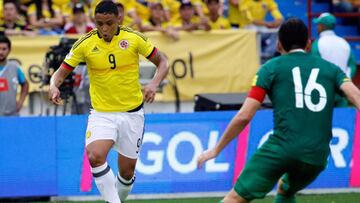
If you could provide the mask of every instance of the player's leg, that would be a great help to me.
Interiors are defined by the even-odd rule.
[[[112,124],[113,120],[111,115],[102,113],[92,112],[89,116],[87,131],[86,136],[86,149],[89,160],[91,166],[91,170],[96,184],[99,191],[104,200],[111,203],[119,203],[121,202],[118,196],[117,191],[115,187],[115,176],[113,172],[107,162],[106,159],[109,151],[114,144],[116,135],[116,129]]]
[[[282,189],[287,187],[286,183],[285,185],[282,179],[280,179],[278,183],[277,192],[276,196],[275,197],[274,203],[294,203],[296,202],[295,198],[295,194],[288,194],[287,191],[288,190]]]
[[[133,159],[123,156],[125,155],[118,154],[118,162],[119,172],[117,175],[116,187],[121,201],[124,201],[127,197],[132,188],[136,178],[135,173],[135,168],[137,159]]]
[[[137,160],[140,150],[142,142],[144,131],[144,109],[137,110],[139,111],[128,113],[122,113],[120,116],[122,122],[118,122],[120,133],[116,144],[116,148],[118,152],[118,163],[119,173],[117,174],[117,178],[116,185],[121,202],[126,199],[128,195],[132,188],[135,181],[135,168]]]
[[[318,175],[322,172],[325,167],[317,165],[313,165],[302,162],[298,162],[295,164],[291,164],[292,167],[290,171],[285,174],[279,181],[277,192],[274,203],[295,203],[295,194],[307,186],[316,179]]]
[[[232,191],[228,196],[230,200],[228,202],[226,197],[224,200],[225,203],[230,202],[249,202],[255,199],[259,199],[264,198],[267,193],[271,191],[279,179],[284,173],[286,171],[287,163],[286,155],[284,153],[280,153],[281,149],[277,150],[277,146],[267,142],[260,148],[246,164],[246,165],[236,182],[234,189],[235,193],[242,198],[235,198]]]

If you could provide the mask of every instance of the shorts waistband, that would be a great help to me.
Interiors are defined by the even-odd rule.
[[[142,109],[143,107],[143,103],[142,103],[137,107],[126,112],[130,113],[135,112],[136,112]]]

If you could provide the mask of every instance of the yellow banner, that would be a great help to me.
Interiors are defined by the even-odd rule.
[[[181,32],[179,40],[174,41],[160,33],[147,33],[147,35],[159,50],[166,54],[169,58],[170,72],[168,78],[169,83],[165,87],[163,92],[158,99],[164,101],[172,101],[175,99],[174,88],[175,85],[182,101],[192,101],[195,94],[204,93],[221,93],[244,92],[249,90],[253,76],[254,76],[259,66],[259,58],[256,43],[256,36],[255,32],[243,30],[220,30],[207,32],[203,31],[198,31],[189,33]],[[26,76],[28,77],[28,70],[31,65],[43,65],[45,54],[49,47],[59,43],[59,37],[12,37],[12,50],[10,58],[16,58],[20,60]],[[39,85],[31,84],[31,91],[35,91],[39,90]]]
[[[256,38],[256,33],[244,30],[213,30],[215,31],[205,32],[181,33],[180,40],[174,42],[170,39],[158,34],[152,35],[152,32],[148,35],[155,45],[169,57],[170,61],[170,73],[168,79],[171,83],[165,87],[162,100],[166,101],[170,101],[174,100],[174,93],[172,85],[176,84],[180,97],[182,101],[189,101],[193,100],[195,94],[204,93],[226,93],[245,92],[249,90],[251,82],[259,67],[259,56],[257,51]]]

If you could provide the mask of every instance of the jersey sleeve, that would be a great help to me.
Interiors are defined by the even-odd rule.
[[[251,2],[250,1],[246,1],[244,2],[240,4],[239,4],[238,8],[248,21],[252,22],[254,19],[252,14],[250,10],[250,4]]]
[[[76,42],[75,42],[73,46],[69,52],[66,56],[64,60],[64,63],[68,66],[73,69],[81,62],[85,61],[84,53],[85,47],[85,45],[83,41],[85,39],[81,38]]]
[[[335,77],[337,91],[341,92],[340,89],[341,85],[345,82],[347,82],[351,81],[350,78],[348,78],[344,72],[338,67],[334,65],[332,66],[335,68],[336,78]]]
[[[17,69],[18,80],[21,85],[25,84],[26,80],[25,76],[23,72],[19,66]]]
[[[265,90],[267,91],[270,90],[271,86],[272,79],[273,77],[271,73],[270,68],[267,64],[264,64],[259,70],[255,76],[253,80],[252,86],[254,87],[255,86],[260,87]]]
[[[279,19],[283,19],[283,17],[280,11],[276,2],[274,1],[270,1],[269,4],[269,9],[273,18],[278,20]]]
[[[350,77],[353,78],[356,72],[357,68],[356,60],[353,52],[351,50],[350,56],[348,60],[348,64],[347,64],[350,69],[351,73],[350,72]]]
[[[143,36],[144,37],[139,37],[139,46],[138,51],[139,49],[139,54],[140,54],[148,59],[152,57],[156,52],[156,49],[152,43],[147,38]]]

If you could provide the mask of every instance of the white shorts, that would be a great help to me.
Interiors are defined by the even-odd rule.
[[[86,146],[94,141],[99,140],[113,140],[115,143],[113,147],[116,151],[124,156],[133,159],[138,159],[140,149],[142,144],[142,140],[144,132],[144,111],[142,107],[139,111],[128,113],[130,112],[98,112],[94,110],[91,110],[88,120],[88,124],[86,134]]]

